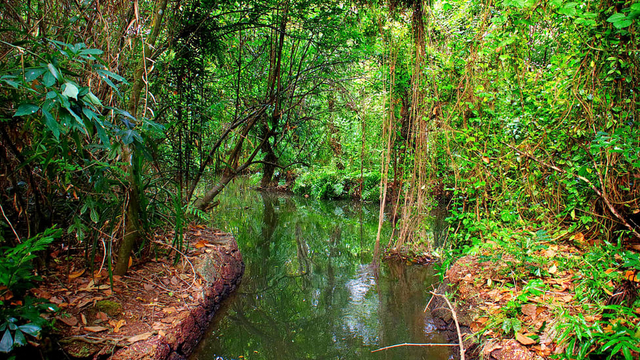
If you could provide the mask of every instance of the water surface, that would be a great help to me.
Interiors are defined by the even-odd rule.
[[[370,352],[384,346],[400,343],[441,343],[445,342],[423,310],[436,279],[433,268],[385,262],[376,272],[371,265],[373,245],[376,237],[378,206],[342,201],[318,201],[299,197],[262,194],[238,183],[225,191],[215,212],[214,226],[232,232],[237,238],[246,266],[244,278],[236,293],[226,300],[191,360],[235,359],[451,359],[450,347],[398,348],[375,353]],[[385,228],[383,239],[388,239],[391,230]]]

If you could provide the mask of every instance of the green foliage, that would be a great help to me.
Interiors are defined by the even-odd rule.
[[[22,346],[27,344],[25,334],[36,337],[47,323],[40,315],[51,311],[55,311],[57,307],[26,295],[26,291],[33,287],[35,281],[40,281],[39,277],[33,274],[34,261],[39,257],[37,253],[47,249],[48,245],[63,233],[60,229],[50,228],[43,233],[25,240],[14,247],[3,247],[0,259],[0,296],[5,299],[0,310],[0,332],[2,336],[0,343],[0,352],[11,352],[14,347]]]
[[[0,285],[7,291],[22,291],[32,286],[32,281],[40,279],[32,274],[33,264],[33,260],[38,257],[37,252],[45,250],[50,243],[56,238],[60,236],[62,232],[60,229],[50,228],[43,233],[31,238],[27,239],[13,247],[3,247],[0,259]]]
[[[292,189],[296,194],[307,195],[311,196],[317,199],[327,199],[350,198],[359,197],[367,201],[373,201],[379,199],[379,188],[380,174],[372,172],[364,173],[362,179],[359,172],[348,172],[344,170],[338,170],[330,168],[317,168],[310,171],[306,171],[296,178],[296,181]],[[363,186],[362,194],[359,194],[361,182]]]

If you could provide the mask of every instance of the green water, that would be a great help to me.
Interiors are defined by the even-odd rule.
[[[370,352],[384,346],[400,343],[441,343],[445,342],[423,310],[436,277],[433,268],[384,262],[377,272],[370,266],[377,228],[378,206],[352,202],[320,201],[291,196],[278,196],[263,194],[237,183],[225,190],[215,211],[214,226],[232,232],[237,238],[246,266],[244,278],[236,293],[226,300],[191,360],[259,359],[452,359],[449,347],[398,348],[375,353]],[[388,239],[390,230],[385,228],[382,239]]]

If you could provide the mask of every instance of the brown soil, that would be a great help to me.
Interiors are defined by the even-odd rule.
[[[40,287],[33,290],[34,294],[58,305],[61,309],[55,317],[54,340],[68,357],[91,359],[180,359],[189,355],[204,332],[223,298],[236,288],[244,271],[244,265],[235,240],[230,234],[192,225],[185,234],[185,242],[189,244],[186,256],[179,255],[177,266],[165,255],[155,259],[134,262],[125,277],[114,276],[111,288],[107,270],[103,268],[92,273],[83,267],[85,263],[80,255],[69,259],[53,258],[57,264]],[[168,240],[158,237],[157,244],[166,244]]]
[[[500,260],[485,260],[500,250],[496,248],[486,250],[481,256],[466,256],[457,260],[446,273],[446,281],[437,291],[441,294],[447,293],[454,296],[456,311],[465,341],[467,359],[479,358],[493,360],[524,360],[551,359],[566,351],[567,343],[561,341],[561,335],[558,327],[566,317],[575,317],[581,314],[587,323],[593,323],[603,317],[599,314],[584,310],[597,308],[594,304],[579,303],[574,294],[579,278],[571,269],[562,271],[555,269],[555,264],[549,260],[547,275],[535,278],[515,279],[511,276],[513,268],[518,262],[509,253],[502,254]],[[440,329],[448,331],[451,342],[458,342],[458,336],[450,311],[442,301],[437,298],[430,303],[430,309]],[[552,245],[540,254],[552,259],[562,256],[566,258],[582,256],[579,249],[572,245]],[[535,279],[542,281],[548,289],[535,294],[526,294],[523,289],[526,283]],[[520,330],[504,332],[501,324],[512,319],[521,323]],[[510,310],[516,304],[518,310]]]

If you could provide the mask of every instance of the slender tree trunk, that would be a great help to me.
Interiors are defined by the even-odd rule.
[[[140,218],[140,189],[138,188],[137,175],[134,164],[136,160],[136,155],[134,149],[124,144],[123,149],[123,157],[128,163],[127,169],[129,183],[128,194],[128,199],[125,223],[125,233],[118,252],[118,256],[114,271],[115,275],[123,275],[127,272],[129,265],[129,260],[133,247],[139,240],[141,235]],[[163,16],[166,10],[168,0],[159,0],[156,9],[152,26],[152,32],[147,41],[143,46],[143,51],[142,58],[134,76],[134,81],[128,104],[128,111],[133,117],[137,117],[137,110],[140,97],[144,84],[144,76],[147,71],[146,65],[147,59],[151,54],[151,50],[155,45],[156,40],[161,29]]]
[[[265,124],[263,128],[264,137],[268,140],[264,143],[263,150],[265,157],[263,167],[263,175],[261,181],[261,186],[266,187],[270,186],[278,159],[273,148],[276,146],[276,137],[278,133],[278,129],[281,116],[281,78],[282,56],[288,19],[288,4],[285,5],[279,27],[278,36],[276,43],[271,53],[270,65],[271,69],[268,84],[268,98],[274,99],[275,104],[275,108],[271,117],[270,126]],[[273,137],[273,144],[269,141]]]

